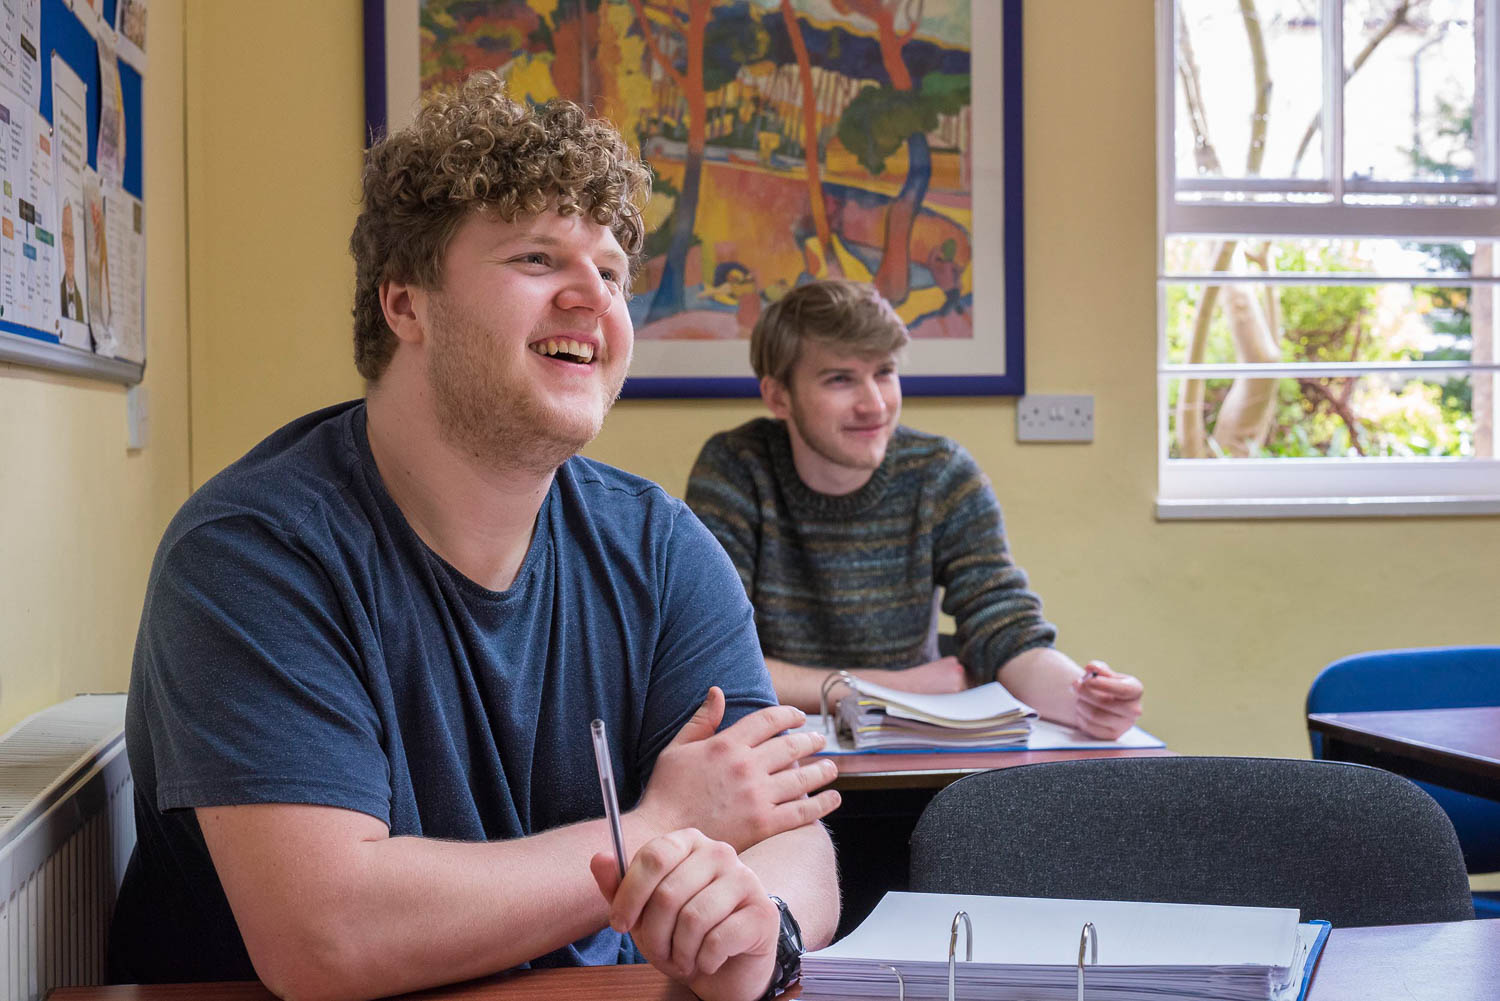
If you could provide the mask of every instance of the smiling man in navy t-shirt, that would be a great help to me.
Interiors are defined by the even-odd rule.
[[[281,429],[195,493],[168,528],[151,573],[134,662],[127,725],[139,837],[113,922],[112,971],[117,979],[164,981],[259,977],[282,996],[369,998],[529,965],[579,965],[647,959],[706,998],[751,1001],[793,976],[798,922],[809,947],[828,942],[838,917],[832,848],[817,820],[837,804],[829,761],[793,768],[822,738],[783,734],[802,714],[775,704],[744,590],[720,547],[685,507],[653,484],[578,456],[620,391],[632,349],[627,283],[642,242],[647,173],[611,128],[562,103],[531,108],[508,101],[495,74],[478,74],[366,154],[363,209],[351,243],[357,266],[355,351],[367,398],[311,414]],[[587,728],[603,718],[621,794],[629,869],[621,883],[609,845]]]

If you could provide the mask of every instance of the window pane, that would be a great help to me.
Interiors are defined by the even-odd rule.
[[[1442,181],[1486,179],[1476,175],[1475,102],[1477,73],[1474,0],[1416,0],[1401,17],[1401,0],[1347,0],[1344,10],[1345,60],[1351,71],[1345,86],[1345,164],[1348,177],[1390,181]]]
[[[1494,374],[1482,373],[1432,373],[1420,379],[1397,373],[1369,374],[1357,377],[1320,377],[1269,379],[1168,380],[1168,445],[1170,458],[1317,458],[1442,456],[1493,458],[1493,414],[1480,414],[1475,402],[1493,399]]]
[[[1321,136],[1316,126],[1321,106],[1321,37],[1316,0],[1257,0],[1257,19],[1243,16],[1238,0],[1180,0],[1177,29],[1176,118],[1175,152],[1177,177],[1278,177],[1319,178],[1324,176]],[[1257,113],[1256,41],[1265,48],[1261,77],[1269,83],[1269,95],[1263,113]]]
[[[1490,302],[1494,287],[1451,284],[1452,278],[1474,274],[1475,248],[1461,244],[1413,244],[1387,240],[1218,241],[1174,239],[1167,241],[1167,274],[1225,273],[1266,279],[1212,286],[1205,283],[1171,282],[1165,286],[1167,361],[1172,364],[1393,362],[1402,361],[1467,361],[1475,357],[1475,308]],[[1405,281],[1354,284],[1339,281],[1339,274],[1397,275]],[[1328,284],[1295,284],[1276,280],[1277,275],[1329,274]],[[1486,244],[1479,273],[1488,273]],[[1494,311],[1485,309],[1480,316],[1486,320]]]

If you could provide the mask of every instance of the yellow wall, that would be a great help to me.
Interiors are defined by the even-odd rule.
[[[1152,514],[1155,474],[1154,116],[1153,9],[1151,0],[1029,1],[1025,8],[1028,385],[1037,392],[1089,392],[1096,397],[1098,439],[1084,446],[1015,445],[1013,400],[909,400],[907,423],[963,440],[991,476],[1006,510],[1015,551],[1062,629],[1062,646],[1077,657],[1102,656],[1149,682],[1147,726],[1185,752],[1306,754],[1301,700],[1319,666],[1342,653],[1383,646],[1500,640],[1500,518],[1157,523]],[[192,4],[188,18],[188,100],[193,309],[193,481],[200,482],[287,418],[358,392],[348,353],[349,261],[343,248],[353,216],[362,103],[358,0],[310,5],[282,0],[273,4]],[[618,406],[590,453],[680,490],[701,438],[759,412],[749,402],[627,401]],[[278,51],[276,74],[265,73],[265,52]]]
[[[145,75],[145,200],[147,216],[147,364],[145,382],[150,415],[150,440],[146,449],[127,453],[125,390],[123,386],[0,364],[0,732],[27,715],[79,692],[124,690],[150,560],[163,529],[188,492],[187,351],[183,149],[182,0],[153,0],[149,25],[150,72]]]
[[[192,470],[195,487],[287,420],[325,404],[362,395],[362,385],[353,368],[349,335],[354,269],[345,247],[357,212],[364,128],[361,17],[359,0],[307,3],[303,0],[256,0],[255,4],[194,0],[187,9],[186,102],[191,295]]]

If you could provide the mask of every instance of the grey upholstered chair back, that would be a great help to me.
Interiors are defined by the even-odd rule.
[[[1305,919],[1326,919],[1337,927],[1456,920],[1474,917],[1465,868],[1452,824],[1430,797],[1406,780],[1377,769],[1335,762],[1253,758],[1180,757],[1076,760],[1011,767],[964,778],[940,792],[926,808],[911,838],[911,890],[1090,899],[1123,899],[1297,907]]]

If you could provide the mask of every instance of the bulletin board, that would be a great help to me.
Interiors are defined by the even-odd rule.
[[[0,0],[0,360],[131,384],[142,380],[145,362],[145,213],[143,183],[142,85],[146,66],[147,0]]]

